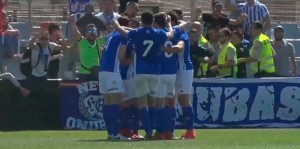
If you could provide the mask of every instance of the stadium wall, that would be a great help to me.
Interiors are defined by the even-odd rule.
[[[300,127],[300,82],[299,78],[266,78],[264,79],[196,79],[193,84],[194,88],[191,100],[195,111],[195,128],[255,128],[259,127],[264,128],[291,128]],[[65,129],[73,129],[94,130],[105,129],[102,110],[103,100],[103,96],[99,94],[97,81],[87,82],[82,83],[77,81],[49,81],[45,84],[34,91],[27,98],[22,98],[21,93],[7,81],[0,81],[0,130],[42,130]],[[183,128],[182,117],[182,112],[178,104],[177,106],[177,128]]]

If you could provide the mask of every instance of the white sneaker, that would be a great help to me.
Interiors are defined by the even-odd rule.
[[[124,141],[131,141],[131,138],[129,138],[125,137],[120,134],[116,135],[118,136],[111,135],[111,140],[115,140]]]

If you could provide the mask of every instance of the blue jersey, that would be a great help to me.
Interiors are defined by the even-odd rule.
[[[166,32],[162,30],[158,30],[153,28],[142,27],[137,29],[130,31],[128,35],[129,39],[133,42],[135,48],[136,58],[135,67],[136,65],[136,74],[159,74],[160,72],[160,67],[159,69],[160,63],[160,55],[161,49],[168,38]]]
[[[127,65],[121,64],[120,65],[120,71],[122,79],[123,80],[127,80],[129,78],[133,78],[133,76],[130,77],[129,75],[134,75],[134,71],[133,70],[134,64]],[[131,41],[129,41],[127,45],[126,54],[126,58],[130,58],[132,54],[133,50],[134,52],[134,47]]]
[[[176,74],[178,69],[178,54],[176,53],[161,52],[161,60],[160,58],[161,64],[160,69],[161,67],[160,73],[163,74]],[[177,44],[181,35],[181,29],[177,26],[178,27],[173,27],[174,33],[174,38],[165,42],[164,47],[172,46]],[[162,29],[167,32],[169,31],[167,29]]]
[[[184,42],[184,51],[179,53],[178,55],[179,59],[178,58],[179,62],[179,71],[186,70],[193,70],[193,66],[190,56],[190,43],[189,38],[186,32],[182,32],[179,40]]]
[[[100,71],[114,72],[119,73],[119,68],[120,62],[118,57],[120,45],[127,45],[127,38],[123,36],[118,32],[112,32],[108,37],[108,39],[106,43],[105,48],[103,51],[102,59],[100,68],[101,67]]]

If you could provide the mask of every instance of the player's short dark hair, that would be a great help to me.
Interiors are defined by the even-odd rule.
[[[61,29],[59,25],[55,23],[50,23],[48,27],[48,33],[51,34],[56,31]]]
[[[167,23],[166,22],[166,14],[161,12],[162,13],[158,13],[154,15],[154,22],[156,23],[162,28],[166,27]]]
[[[143,12],[141,15],[141,20],[144,25],[152,25],[153,21],[153,13],[149,11],[145,11],[147,12]]]
[[[174,21],[177,26],[179,23],[178,19],[178,15],[173,11],[171,11],[166,14],[168,15],[171,17],[171,21]]]
[[[173,9],[175,10],[171,10],[177,14],[177,16],[182,16],[183,14],[182,10],[178,9]]]
[[[221,28],[219,32],[224,34],[226,36],[231,37],[231,33],[230,29],[226,28],[222,28],[222,30]]]
[[[123,26],[128,26],[130,22],[130,20],[127,16],[123,15],[117,19],[120,25]]]
[[[134,18],[130,19],[130,20],[132,24],[136,24],[137,27],[141,26],[140,25],[140,23],[138,19]]]
[[[244,35],[240,32],[238,31],[234,31],[230,34],[233,35],[235,35],[239,37],[239,38],[243,40],[244,39]]]
[[[256,29],[262,30],[264,26],[262,22],[258,21],[254,21],[252,24],[252,28],[253,27]]]

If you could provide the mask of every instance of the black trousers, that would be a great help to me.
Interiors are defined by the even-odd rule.
[[[279,75],[274,72],[273,73],[269,73],[264,71],[260,72],[254,74],[254,78],[270,77],[279,77]]]

